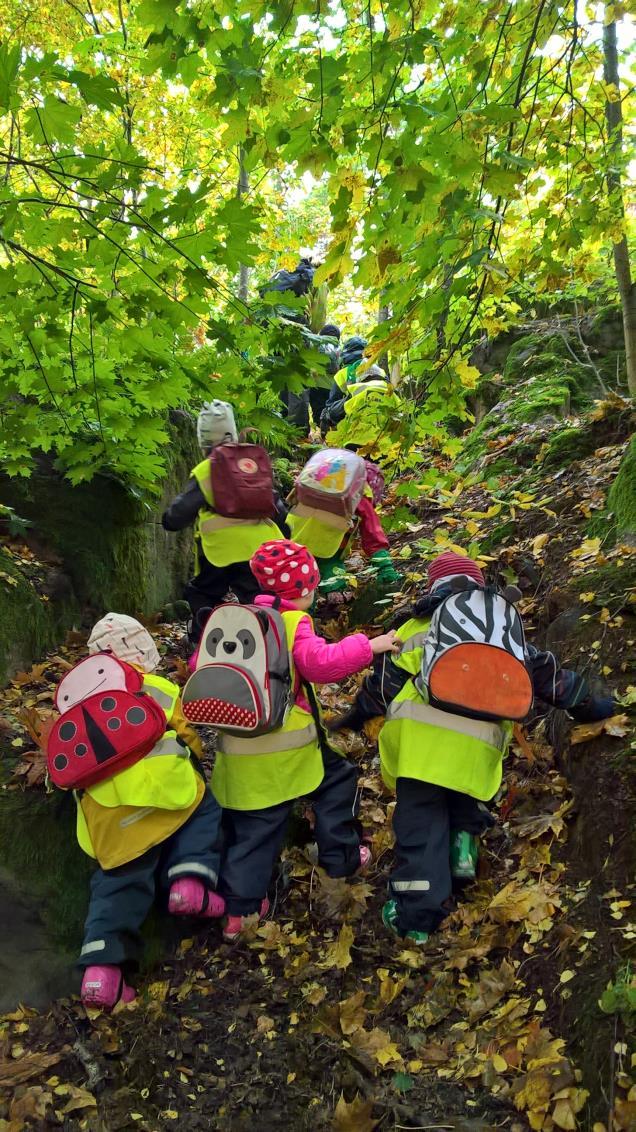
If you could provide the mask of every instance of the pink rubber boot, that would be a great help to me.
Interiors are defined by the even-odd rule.
[[[120,1000],[127,1004],[136,998],[134,989],[126,984],[121,971],[119,967],[114,965],[90,966],[85,969],[81,990],[81,999],[85,1006],[98,1009],[111,1010]]]
[[[255,912],[248,916],[244,915],[228,915],[223,926],[223,939],[227,942],[232,942],[238,939],[247,925],[248,921],[252,921]],[[264,898],[261,904],[259,915],[259,920],[264,919],[268,912],[270,907],[268,899]]]
[[[201,918],[220,918],[225,912],[225,903],[224,898],[197,879],[192,877],[183,877],[172,884],[169,895],[168,909],[171,914],[182,916],[193,916]]]
[[[360,866],[358,871],[362,872],[369,866],[372,860],[372,852],[369,846],[362,844],[360,846]]]

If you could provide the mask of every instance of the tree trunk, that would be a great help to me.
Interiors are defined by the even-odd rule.
[[[608,165],[607,182],[610,204],[624,223],[625,213],[620,169],[622,158],[622,108],[620,96],[616,23],[612,20],[605,24],[603,34],[604,66],[604,77],[606,84],[614,86],[616,93],[616,100],[606,99],[605,114],[608,131]],[[613,246],[614,266],[621,302],[626,354],[626,368],[628,387],[631,396],[636,396],[636,288],[632,282],[627,238],[624,234],[622,239]],[[605,13],[607,19],[611,5],[605,4]]]
[[[245,152],[243,146],[239,146],[239,173],[237,191],[237,195],[239,200],[245,196],[249,189],[249,184],[247,171],[245,167]],[[249,269],[247,265],[241,264],[239,268],[239,283],[238,296],[239,300],[246,302],[248,297],[248,291]]]

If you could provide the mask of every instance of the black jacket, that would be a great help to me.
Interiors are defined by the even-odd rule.
[[[562,668],[553,653],[539,650],[527,643],[526,663],[531,676],[535,698],[560,709],[572,710],[589,698],[590,690],[584,677],[574,671]],[[355,703],[361,726],[365,720],[385,714],[388,706],[409,678],[409,673],[388,658],[381,655],[375,658],[372,674],[365,678]],[[407,616],[401,615],[391,627],[397,629],[411,617],[429,618],[437,607],[453,592],[451,587],[442,586],[432,594],[427,594],[418,600]]]
[[[183,492],[176,496],[162,516],[162,526],[169,531],[179,531],[193,524],[200,510],[207,509],[208,505],[196,479],[192,477],[188,481]],[[275,513],[273,517],[285,537],[290,538],[290,532],[286,522],[288,510],[283,500],[278,493],[274,492]]]

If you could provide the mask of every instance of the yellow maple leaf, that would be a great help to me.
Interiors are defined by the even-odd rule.
[[[481,375],[478,368],[469,364],[466,360],[461,360],[455,364],[455,371],[460,380],[461,384],[466,388],[473,389],[477,383]]]
[[[331,968],[331,967],[343,970],[350,965],[352,961],[350,951],[354,937],[353,928],[348,924],[343,924],[340,930],[337,940],[327,946],[325,957],[321,964],[322,967]]]
[[[373,1132],[377,1125],[377,1121],[371,1116],[373,1105],[373,1101],[365,1101],[357,1092],[355,1097],[351,1103],[347,1103],[342,1092],[335,1109],[333,1127],[336,1132]]]

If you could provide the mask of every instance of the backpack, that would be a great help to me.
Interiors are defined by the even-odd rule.
[[[365,460],[366,475],[367,483],[372,493],[374,507],[379,506],[383,499],[386,491],[386,485],[384,476],[382,471],[377,464],[369,460]]]
[[[196,429],[198,443],[202,450],[227,442],[236,442],[238,438],[233,409],[230,404],[221,400],[216,399],[211,402],[204,403],[198,415]]]
[[[291,292],[298,297],[306,295],[312,286],[315,269],[309,260],[301,259],[294,270],[290,272],[282,269],[275,273],[271,280],[260,288],[261,295],[270,292]]]
[[[235,519],[259,519],[272,518],[274,511],[274,492],[272,467],[267,451],[260,445],[244,443],[227,443],[214,448],[210,456],[210,473],[215,512],[222,516]]]
[[[296,481],[296,496],[298,504],[334,514],[351,520],[363,496],[366,483],[366,469],[364,460],[356,454],[345,449],[328,448],[315,453],[304,466]]]
[[[468,579],[458,578],[453,593],[444,600],[433,614],[425,641],[420,674],[415,681],[419,692],[435,707],[472,718],[522,720],[531,708],[533,699],[532,683],[525,661],[525,636],[522,620],[513,602],[490,586],[484,588],[473,584]]]
[[[55,705],[61,714],[50,732],[47,744],[48,773],[54,784],[63,789],[79,789],[93,785],[129,767],[147,755],[166,730],[166,716],[153,698],[143,691],[143,673],[107,653],[101,653],[89,657],[76,664],[61,681],[56,691]]]
[[[185,685],[182,701],[184,715],[189,722],[208,725],[228,734],[242,736],[258,736],[274,730],[283,724],[291,701],[291,684],[290,661],[283,618],[275,608],[227,603],[213,610],[203,630],[195,671]]]

